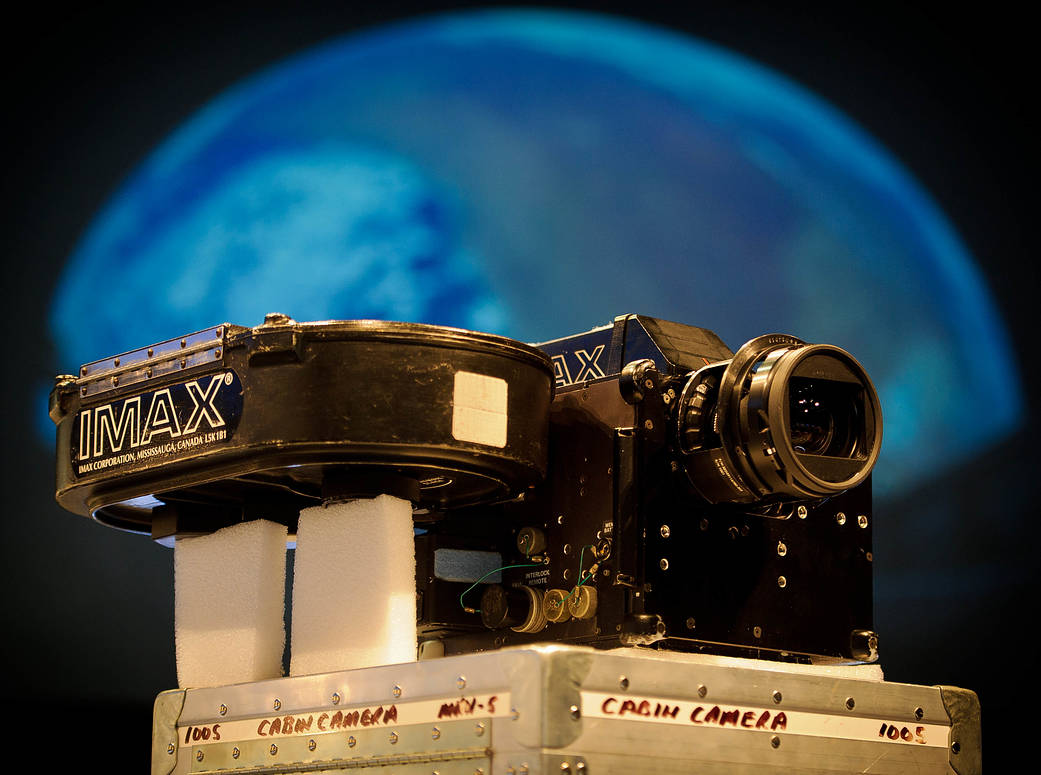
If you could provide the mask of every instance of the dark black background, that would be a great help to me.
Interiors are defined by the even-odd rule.
[[[38,6],[7,27],[4,51],[3,259],[8,351],[4,356],[3,563],[6,610],[3,668],[8,672],[6,712],[27,721],[14,752],[49,761],[67,744],[114,772],[147,768],[151,700],[158,691],[173,686],[172,560],[168,551],[65,513],[53,505],[53,452],[38,445],[33,420],[41,382],[76,365],[57,362],[47,334],[46,315],[53,282],[83,231],[110,194],[155,145],[198,108],[243,77],[325,40],[372,25],[430,11],[479,6],[391,3],[358,8],[328,3],[296,3],[290,7],[166,6],[161,10]],[[1037,127],[1025,118],[1037,106],[1032,25],[994,6],[974,6],[968,11],[878,3],[857,7],[736,2],[654,5],[570,3],[569,7],[611,12],[695,34],[774,68],[830,101],[869,131],[906,165],[945,210],[977,259],[1013,338],[1029,403],[1038,395],[1039,377],[1035,353]],[[1021,677],[1032,655],[1037,583],[1039,459],[1035,437],[1038,413],[1032,405],[1021,433],[878,514],[876,535],[887,529],[895,550],[875,564],[879,575],[922,569],[934,580],[930,591],[910,589],[877,610],[887,679],[923,684],[947,683],[974,689],[981,695],[989,770],[1001,761],[1007,721],[1021,716],[1026,699]],[[959,567],[993,566],[999,592],[982,600],[958,582]],[[966,421],[987,423],[987,396],[966,393]],[[916,513],[945,521],[940,531],[915,530]]]

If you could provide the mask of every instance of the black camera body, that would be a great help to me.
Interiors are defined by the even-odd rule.
[[[490,334],[419,324],[372,321],[299,322],[274,313],[253,329],[227,323],[87,364],[56,379],[49,410],[56,424],[56,498],[66,508],[116,528],[143,533],[164,544],[256,519],[281,522],[294,540],[302,508],[387,494],[411,501],[414,507],[418,630],[422,652],[452,654],[544,641],[608,647],[630,645],[809,661],[872,661],[878,657],[872,618],[870,474],[882,440],[878,396],[860,365],[842,349],[778,334],[755,338],[733,353],[709,330],[638,315],[621,315],[610,325],[536,346]]]
[[[556,387],[549,411],[549,450],[547,478],[507,502],[470,506],[416,518],[418,621],[422,647],[447,655],[550,640],[599,647],[638,646],[814,662],[869,662],[878,659],[872,616],[872,524],[870,472],[880,447],[881,419],[877,396],[866,375],[847,353],[829,345],[807,345],[783,334],[757,338],[734,354],[709,330],[628,314],[601,329],[538,345],[552,360]]]

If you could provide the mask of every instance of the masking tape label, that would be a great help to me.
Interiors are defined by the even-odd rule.
[[[453,398],[452,435],[456,440],[500,448],[506,447],[507,439],[507,383],[504,379],[463,371],[455,373]]]

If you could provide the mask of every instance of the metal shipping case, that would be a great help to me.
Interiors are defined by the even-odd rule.
[[[975,693],[961,689],[888,683],[878,679],[878,668],[805,666],[626,649],[604,651],[546,644],[423,661],[223,687],[168,691],[160,695],[155,704],[152,773],[336,773],[347,770],[396,775],[535,775],[551,773],[757,773],[980,773],[979,705]]]

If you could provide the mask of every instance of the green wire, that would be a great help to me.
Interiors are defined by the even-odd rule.
[[[524,567],[538,567],[540,563],[525,563],[505,566],[492,570],[485,574],[459,595],[459,602],[462,608],[466,611],[466,607],[463,601],[463,597],[477,586],[486,578],[498,572],[510,569]],[[476,613],[481,613],[480,609],[472,609]]]

